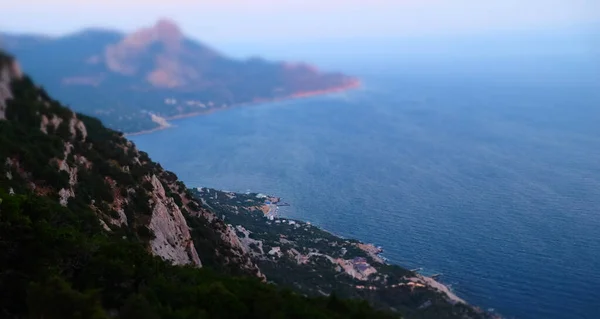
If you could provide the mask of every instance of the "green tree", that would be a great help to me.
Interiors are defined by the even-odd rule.
[[[35,283],[30,284],[27,301],[29,310],[29,318],[34,319],[107,319],[109,318],[102,308],[97,292],[90,291],[86,293],[82,293],[72,289],[68,283],[59,277],[53,277],[41,284]]]
[[[146,298],[142,295],[138,294],[134,294],[129,297],[120,311],[119,319],[160,319],[160,318]]]

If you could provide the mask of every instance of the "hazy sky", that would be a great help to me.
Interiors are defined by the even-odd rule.
[[[372,37],[469,34],[542,29],[583,28],[600,25],[600,0],[159,0],[0,0],[2,9],[0,31],[60,34],[72,32],[84,27],[99,26],[129,31],[152,23],[159,18],[166,17],[177,21],[184,31],[193,37],[216,42],[233,41],[294,39],[307,40],[323,38]]]

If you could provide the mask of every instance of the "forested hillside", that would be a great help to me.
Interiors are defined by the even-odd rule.
[[[259,269],[248,257],[234,232],[192,197],[174,174],[164,170],[119,133],[105,128],[98,120],[75,113],[64,107],[20,72],[18,66],[8,55],[0,54],[0,318],[9,318],[256,318],[386,318],[390,315],[374,311],[366,302],[340,300],[334,296],[326,298],[307,298],[265,283]]]

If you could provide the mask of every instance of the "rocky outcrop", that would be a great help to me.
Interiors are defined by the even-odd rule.
[[[251,274],[265,280],[266,278],[257,265],[252,259],[248,249],[236,233],[235,228],[227,224],[213,213],[205,208],[203,208],[191,212],[193,216],[203,219],[213,227],[214,231],[218,233],[220,238],[222,241],[222,245],[216,253],[217,255],[222,254],[222,251],[227,251],[231,256],[227,262],[232,264],[236,264],[247,273]]]
[[[74,116],[70,119],[69,126],[69,130],[71,134],[72,137],[76,137],[78,131],[81,135],[82,140],[85,140],[87,137],[87,130],[84,124],[84,123],[79,120],[78,120],[76,116]]]
[[[113,179],[109,177],[105,177],[105,181],[109,184],[114,198],[113,203],[110,205],[116,214],[116,216],[113,214],[109,220],[110,224],[121,227],[122,226],[129,226],[129,222],[125,213],[123,207],[128,204],[128,200],[122,195],[119,188],[117,184]],[[88,165],[89,161],[83,157],[80,157],[78,160],[80,164],[84,165]],[[132,188],[131,190],[126,190],[126,193],[135,192]]]
[[[14,79],[18,79],[22,77],[21,70],[19,66],[16,62],[12,61],[12,62],[4,64],[0,62],[0,120],[6,119],[6,101],[13,98],[10,85]]]
[[[177,265],[192,264],[201,267],[201,261],[197,253],[186,221],[180,209],[171,197],[167,197],[164,188],[162,184],[154,174],[151,178],[151,182],[154,189],[151,200],[153,205],[152,215],[149,227],[153,232],[155,237],[150,244],[153,253]]]
[[[48,134],[48,129],[49,125],[53,127],[54,130],[58,129],[63,120],[59,117],[57,116],[53,116],[49,119],[46,115],[42,115],[41,119],[40,128],[40,129],[43,133]]]
[[[235,229],[244,236],[238,235],[238,237],[240,242],[244,247],[245,252],[253,256],[253,257],[266,255],[265,254],[262,241],[252,239],[250,236],[251,232],[243,227],[242,225],[236,225]],[[230,229],[233,226],[229,226]]]
[[[107,66],[109,70],[125,75],[134,75],[139,71],[140,67],[139,62],[135,59],[151,45],[155,43],[159,43],[163,44],[166,50],[172,54],[180,50],[180,46],[183,36],[177,25],[170,21],[166,20],[160,20],[152,27],[144,28],[133,33],[124,38],[121,42],[107,47],[104,58]]]
[[[62,188],[59,192],[59,202],[61,205],[66,207],[68,203],[68,200],[72,197],[74,197],[74,194],[72,190],[64,188]]]
[[[222,234],[222,239],[231,247],[231,251],[237,255],[235,262],[239,264],[242,268],[247,270],[255,274],[255,275],[263,280],[266,280],[266,276],[262,273],[257,265],[252,261],[250,257],[249,250],[245,246],[237,235],[234,228],[231,226],[227,225],[225,230]],[[261,247],[262,250],[262,244]]]
[[[59,160],[59,170],[67,172],[69,176],[69,188],[64,188],[59,191],[60,204],[64,206],[68,205],[68,200],[76,195],[74,190],[77,183],[78,164],[83,164],[87,169],[89,164],[85,158],[77,156],[82,159],[72,166],[69,166],[66,159],[73,153],[73,144],[70,142],[64,142],[64,152],[63,156],[64,160]],[[71,140],[74,140],[78,137],[76,133],[80,133],[80,137],[84,142],[87,135],[87,130],[83,122],[78,119],[74,113],[69,121],[69,128],[71,135]],[[50,123],[56,127],[63,121],[55,121],[55,119],[59,117],[53,117],[53,120],[49,122],[46,117],[47,116],[42,116],[42,120],[40,130],[47,134],[47,124]]]
[[[183,43],[184,37],[180,29],[174,22],[167,20],[160,20],[154,26],[142,29],[127,36],[120,42],[107,47],[104,54],[105,65],[110,71],[129,76],[140,75],[144,77],[146,82],[157,88],[174,88],[182,86],[193,80],[198,79],[200,75],[197,70],[183,62],[182,57],[188,54]],[[155,56],[149,57],[150,46],[160,45],[162,51]],[[218,56],[214,51],[206,50],[199,52],[208,58]],[[147,60],[152,60],[154,65],[148,66],[141,62]]]

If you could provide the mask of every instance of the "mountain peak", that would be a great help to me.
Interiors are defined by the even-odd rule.
[[[144,47],[155,42],[161,42],[167,46],[172,48],[178,44],[184,36],[177,24],[171,20],[165,19],[159,19],[153,26],[141,29],[132,33],[122,41],[128,45],[139,47]]]
[[[175,55],[182,50],[182,41],[185,37],[175,22],[167,19],[160,19],[153,26],[149,27],[143,28],[128,35],[118,43],[108,46],[105,53],[105,59],[110,70],[127,75],[132,75],[137,73],[140,66],[140,56],[149,52],[148,49],[153,45],[157,43],[162,45],[163,51],[166,55],[162,60],[171,61],[176,61],[173,55]]]
[[[162,35],[169,37],[180,37],[183,35],[180,28],[179,27],[175,21],[169,19],[163,18],[164,19],[159,19],[152,28],[157,34]]]

